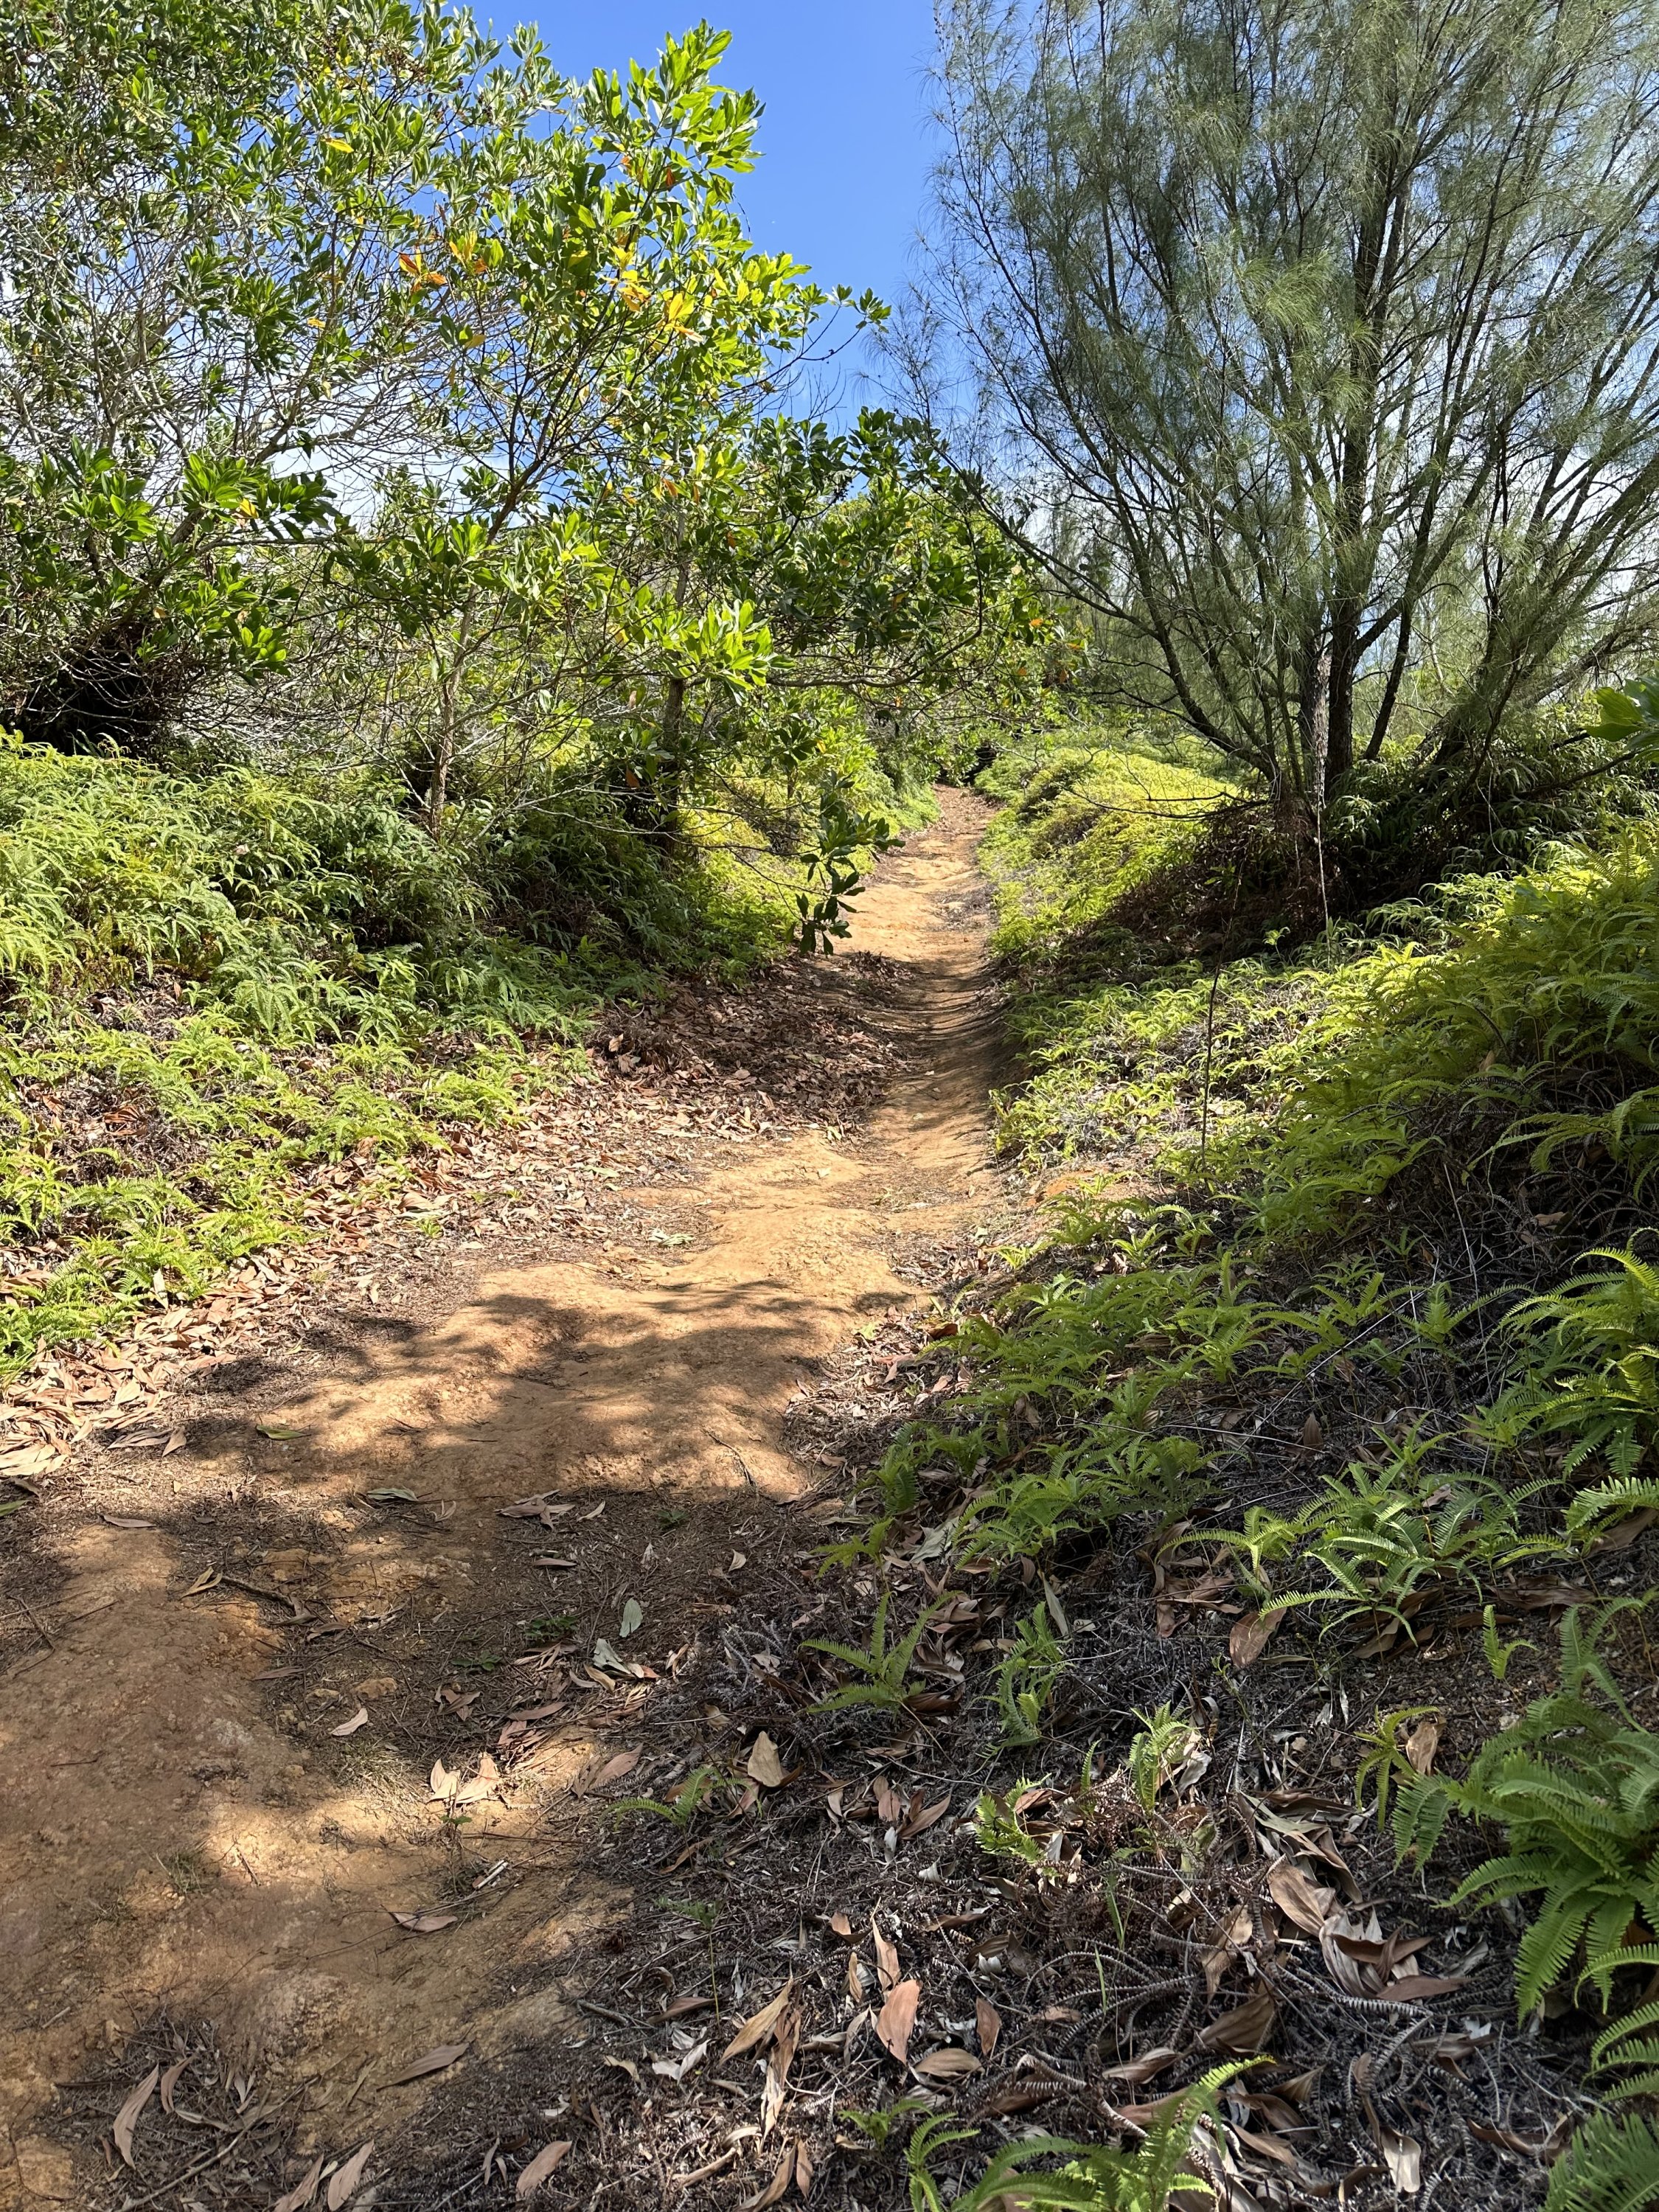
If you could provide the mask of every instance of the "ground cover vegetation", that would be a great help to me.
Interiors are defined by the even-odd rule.
[[[724,35],[697,27],[646,65],[571,82],[527,32],[503,46],[458,9],[266,0],[222,9],[33,0],[0,26],[0,200],[7,242],[0,325],[0,1057],[9,1135],[0,1202],[7,1277],[0,1362],[110,1326],[283,1231],[286,1176],[347,1156],[395,1165],[457,1123],[509,1115],[609,998],[639,998],[670,977],[832,946],[860,875],[977,716],[1007,714],[1042,676],[1052,631],[1012,554],[918,425],[873,410],[837,431],[790,411],[796,375],[885,311],[823,289],[746,237],[735,193],[755,157],[759,102],[717,83]]]
[[[770,406],[835,303],[744,240],[733,204],[755,111],[712,83],[721,42],[697,31],[647,72],[568,87],[526,37],[501,54],[459,15],[260,4],[210,29],[184,3],[157,20],[40,7],[0,33],[4,174],[26,243],[3,308],[9,579],[0,678],[16,737],[0,760],[14,1317],[0,1353],[94,1328],[280,1231],[283,1172],[508,1111],[604,995],[662,971],[824,945],[921,772],[951,759],[1002,804],[985,842],[1020,1067],[1000,1103],[1004,1154],[1030,1178],[1032,1213],[949,1255],[932,1311],[875,1322],[797,1418],[802,1457],[836,1471],[702,1654],[664,1677],[599,1642],[598,1683],[629,1691],[615,1851],[635,1904],[587,2016],[658,2040],[651,2088],[601,2024],[572,2057],[572,2107],[712,2187],[757,2134],[708,2058],[762,2066],[763,2207],[832,2174],[848,2204],[1151,2212],[1442,2196],[1589,2212],[1658,2203],[1659,1737],[1649,1607],[1659,1513],[1659,1271],[1650,1209],[1659,1138],[1659,692],[1653,689],[1657,18],[1646,4],[945,7],[945,240],[935,305],[965,350],[997,462],[884,414],[836,434]],[[472,2148],[419,2184],[434,2203],[495,2187]],[[555,2185],[627,2186],[584,2144]],[[807,1927],[806,1851],[842,1902]],[[833,2087],[781,2124],[809,2054]],[[803,2039],[811,1991],[838,2024]],[[744,1956],[717,1982],[712,1929]]]
[[[1040,1198],[1030,1233],[958,1253],[933,1310],[876,1327],[803,1421],[802,1449],[842,1455],[861,1480],[825,1492],[825,1542],[766,1591],[768,1620],[681,1693],[766,1741],[759,1764],[707,1727],[638,1820],[663,1829],[664,1913],[691,1909],[738,1814],[758,1820],[742,1905],[708,1905],[754,1972],[774,1939],[806,1989],[850,1946],[855,2019],[836,2078],[861,2115],[827,2147],[856,2203],[1257,2205],[1419,2195],[1437,2171],[1476,2203],[1596,2207],[1653,2203],[1656,1683],[1650,1643],[1656,1282],[1650,1225],[1651,975],[1659,892],[1652,829],[1545,848],[1531,868],[1458,880],[1351,926],[1218,959],[1130,925],[1205,829],[1169,802],[1200,791],[1178,750],[1077,726],[988,771],[1009,794],[985,845],[1002,902],[1005,969],[1027,1066],[1002,1097],[1001,1140]],[[790,1854],[807,1850],[848,1925],[795,1940]],[[861,1916],[875,1913],[875,1972],[862,1966]]]
[[[1656,19],[1650,7],[951,5],[939,10],[945,159],[939,254],[900,358],[983,470],[987,509],[1049,577],[1088,641],[1066,702],[981,769],[1002,810],[986,841],[1023,1072],[1002,1100],[1003,1141],[1044,1195],[1041,1225],[1023,1243],[962,1257],[939,1306],[818,1424],[865,1477],[833,1530],[813,1632],[768,1644],[765,1691],[729,1676],[722,1707],[776,1715],[782,1774],[886,1761],[875,1785],[836,1784],[831,1815],[884,1830],[885,1872],[834,1858],[848,1907],[878,1905],[872,2028],[913,2090],[857,2123],[887,2168],[860,2193],[957,2203],[1263,2204],[1452,2189],[1472,2203],[1607,2208],[1659,2203],[1652,2126],[1656,1691],[1649,1623],[1659,1280],[1651,1243],[1656,875],[1653,540]],[[884,1950],[883,1911],[914,1928],[938,1879],[970,1893],[927,1926],[961,2001],[924,2061],[908,2057],[918,1982]],[[699,1768],[696,1824],[772,1784]],[[939,2106],[988,2066],[1014,2019],[1023,2073]],[[1078,2162],[1103,2128],[1133,2144],[1137,2179]],[[1007,2137],[1038,2107],[1066,2133],[1012,2154]],[[1153,2173],[1173,2120],[1192,2174]]]

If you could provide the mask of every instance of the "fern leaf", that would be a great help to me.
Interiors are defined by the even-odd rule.
[[[1552,2172],[1544,2212],[1645,2212],[1659,2203],[1659,2136],[1647,2120],[1638,2118],[1619,2118],[1605,2112],[1595,2115],[1577,2135]]]
[[[1531,2012],[1560,1978],[1590,1916],[1589,1905],[1583,1901],[1551,1899],[1522,1938],[1516,1958],[1516,1995],[1518,2009],[1523,2016]]]

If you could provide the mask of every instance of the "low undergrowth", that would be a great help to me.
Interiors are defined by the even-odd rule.
[[[945,1996],[934,2031],[956,2039],[911,2075],[917,2102],[891,2108],[919,2205],[953,2201],[914,2170],[950,2143],[963,2204],[1002,2185],[1011,2114],[1041,2102],[1078,2135],[1127,2140],[1229,2055],[1255,2062],[1218,2093],[1199,2130],[1200,2182],[1219,2201],[1261,2205],[1418,2194],[1433,2166],[1466,2201],[1599,2211],[1659,2203],[1650,2130],[1633,2102],[1652,2091],[1659,1891],[1659,1681],[1646,1612],[1659,1494],[1659,1262],[1648,1210],[1659,1128],[1659,832],[1636,826],[1601,848],[1562,845],[1515,878],[1468,879],[1291,950],[1149,965],[1144,942],[1111,968],[1111,915],[1146,890],[1130,838],[1079,803],[1071,765],[1005,813],[989,843],[1030,1074],[1003,1103],[1003,1140],[1046,1197],[1039,1232],[996,1263],[982,1250],[907,1343],[875,1332],[890,1392],[866,1384],[838,1440],[865,1478],[826,1548],[817,1630],[778,1638],[767,1663],[790,1709],[767,1708],[785,1771],[845,1773],[854,1757],[890,1763],[872,1815],[900,1856],[944,1770],[972,1780],[974,1815],[927,1839],[969,1923],[1018,1926],[955,1967],[997,2018],[1004,1950],[1021,1957],[1026,2069],[1048,2070],[1027,2105],[1014,2073],[961,2092],[947,2124],[942,2081],[990,2073],[997,2030],[953,2030]],[[699,1803],[743,1812],[743,1777],[702,1773]],[[1018,2202],[1117,2203],[1052,2178]],[[1480,2068],[1510,2118],[1495,2128],[1464,2095]],[[1062,855],[1095,837],[1093,875],[1066,891]],[[1067,1991],[1096,1974],[1097,2007]],[[894,1774],[930,1769],[908,1796]]]
[[[1595,848],[1564,844],[1516,877],[1464,880],[1301,949],[1097,981],[1066,999],[1048,962],[1023,1008],[1035,1073],[1005,1107],[1005,1139],[1048,1184],[1048,1228],[1005,1291],[957,1316],[966,1382],[946,1420],[902,1435],[874,1473],[878,1516],[845,1551],[878,1559],[904,1540],[930,1463],[964,1474],[927,1495],[962,1562],[1029,1559],[1051,1576],[1127,1547],[1148,1566],[1165,1634],[1194,1607],[1229,1619],[1224,1676],[1295,1656],[1320,1669],[1346,1704],[1355,1672],[1430,1656],[1445,1668],[1434,1703],[1386,1709],[1387,1685],[1370,1678],[1370,1748],[1341,1787],[1394,1809],[1398,1850],[1453,1912],[1507,1904],[1521,1930],[1513,1972],[1518,2015],[1534,2025],[1590,2008],[1607,2047],[1641,2061],[1650,2010],[1619,2019],[1645,1990],[1655,1951],[1655,1670],[1642,1618],[1642,1534],[1659,1507],[1651,1455],[1659,1423],[1659,1275],[1647,1202],[1659,1135],[1659,836],[1644,825]],[[1445,1680],[1458,1670],[1487,1680],[1492,1725],[1461,1744],[1462,1774],[1437,1765]],[[1505,1678],[1538,1615],[1565,1617],[1560,1678],[1516,1710]],[[1558,2166],[1550,2201],[1607,2203],[1608,2132],[1599,2126]],[[1437,1867],[1449,1825],[1492,1845],[1447,1896]],[[1644,2167],[1626,2198],[1654,2202],[1655,2177]],[[1628,1682],[1598,1652],[1603,1637],[1618,1643]]]
[[[787,941],[791,882],[741,884],[720,854],[687,854],[672,869],[620,830],[556,810],[434,843],[389,787],[366,775],[327,781],[238,768],[190,778],[119,758],[73,757],[9,740],[0,746],[0,1374],[14,1372],[40,1347],[106,1333],[159,1297],[194,1295],[239,1255],[296,1235],[296,1192],[307,1176],[342,1162],[386,1176],[458,1128],[509,1118],[562,1067],[605,1002],[650,995],[676,969],[742,975]]]

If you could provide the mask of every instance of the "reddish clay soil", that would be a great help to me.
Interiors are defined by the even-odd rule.
[[[593,1870],[574,1809],[644,1780],[611,1773],[617,1729],[689,1646],[702,1617],[742,1603],[744,1556],[830,1485],[831,1457],[786,1444],[790,1404],[856,1330],[915,1297],[916,1253],[962,1237],[998,1202],[987,1101],[999,1046],[982,963],[976,803],[945,793],[941,821],[884,863],[862,904],[850,960],[792,988],[794,1033],[772,1046],[810,1073],[823,1042],[860,1025],[888,1052],[893,1079],[867,1120],[760,1129],[647,1174],[636,1146],[607,1194],[611,1242],[530,1256],[500,1228],[400,1279],[389,1226],[385,1261],[312,1296],[306,1328],[170,1409],[160,1429],[185,1440],[163,1455],[103,1456],[51,1492],[13,1560],[0,1720],[8,1784],[0,1803],[0,2206],[270,2205],[313,2158],[377,2139],[383,2161],[441,2074],[399,2087],[396,2077],[441,2046],[465,2046],[464,2064],[574,2032],[556,1963],[626,1908],[615,1872]],[[117,2111],[170,2049],[212,2049],[223,2063],[165,2086],[199,2120],[200,2177],[191,2179],[156,2087],[133,2126],[131,2168],[109,2147]],[[281,2159],[261,2166],[249,2117],[281,2109]],[[442,1923],[417,1933],[394,1912]]]

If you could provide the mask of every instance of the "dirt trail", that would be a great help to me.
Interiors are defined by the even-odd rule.
[[[791,1396],[864,1319],[915,1294],[896,1265],[915,1240],[959,1235],[994,1196],[986,1098],[998,1048],[984,985],[974,804],[947,793],[945,818],[884,864],[862,905],[854,944],[896,964],[881,994],[842,974],[829,988],[869,995],[866,1019],[902,1042],[908,1066],[863,1132],[817,1131],[749,1153],[694,1192],[707,1232],[687,1249],[617,1271],[566,1262],[484,1274],[449,1315],[262,1402],[264,1443],[208,1438],[148,1469],[123,1528],[92,1514],[68,1537],[41,1650],[0,1683],[0,1947],[9,2002],[0,2014],[0,2206],[103,2203],[105,2160],[90,2146],[149,2063],[132,2038],[159,2018],[211,2023],[222,2047],[259,2073],[262,2094],[295,2094],[301,2140],[324,2148],[395,2136],[423,2092],[379,2087],[440,2043],[487,2057],[559,2037],[570,2023],[557,1960],[618,1903],[582,1863],[569,1787],[593,1765],[597,1733],[580,1696],[565,1698],[535,1755],[450,1822],[426,1779],[433,1750],[471,1774],[499,1724],[503,1680],[528,1711],[544,1668],[524,1623],[546,1614],[580,1662],[599,1635],[617,1643],[629,1597],[644,1611],[627,1657],[661,1670],[701,1601],[740,1592],[744,1531],[769,1524],[817,1479],[783,1442]],[[177,2160],[143,2139],[129,2188],[178,2204]],[[458,1923],[425,1937],[397,1928],[391,1910],[459,1909]],[[501,1517],[504,1504],[545,1491],[560,1507],[544,1524]],[[79,2142],[53,2086],[78,2081]],[[268,2203],[265,2178],[230,2202]]]

